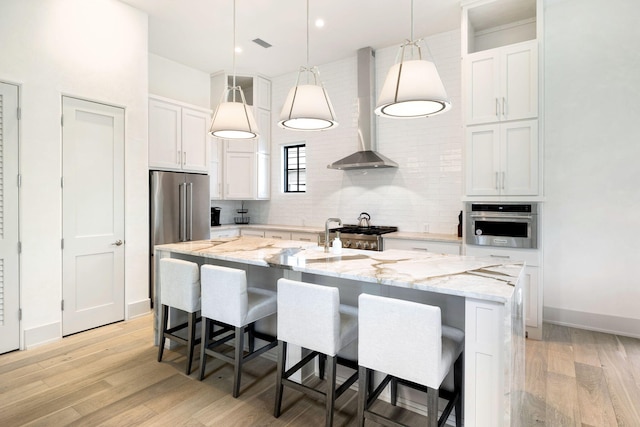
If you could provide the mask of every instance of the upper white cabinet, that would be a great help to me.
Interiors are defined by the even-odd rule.
[[[525,120],[498,124],[467,126],[465,154],[466,174],[466,194],[472,196],[514,196],[537,195],[539,188],[539,172],[537,120]]]
[[[468,55],[465,60],[465,80],[467,84],[466,125],[532,118],[538,117],[537,50],[536,40],[503,47],[479,52]]]
[[[261,76],[236,76],[235,84],[243,89],[247,105],[252,106],[258,129],[259,137],[255,140],[218,140],[221,161],[216,162],[212,160],[210,166],[210,174],[217,172],[220,177],[217,182],[218,191],[211,190],[212,199],[220,198],[234,200],[265,200],[270,198],[270,174],[271,120],[271,81]],[[221,96],[225,88],[233,85],[233,76],[222,71],[211,75],[211,106],[214,111],[221,100]]]
[[[158,97],[149,97],[149,167],[155,169],[173,170],[193,172],[209,172],[209,144],[208,129],[210,118],[210,113],[206,110]]]

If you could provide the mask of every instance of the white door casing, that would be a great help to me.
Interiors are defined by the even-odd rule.
[[[63,163],[63,317],[63,336],[124,319],[124,109],[64,96],[63,101],[63,127],[62,131]]]
[[[19,215],[18,181],[19,165],[18,87],[10,84],[0,83],[0,354],[6,352],[18,349],[20,345],[19,300],[19,229],[18,225]]]

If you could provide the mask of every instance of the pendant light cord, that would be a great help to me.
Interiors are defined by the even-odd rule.
[[[233,60],[232,64],[233,72],[233,88],[237,87],[236,86],[236,53],[235,48],[236,50],[236,0],[234,0],[233,3],[233,45],[232,49],[233,55]],[[235,102],[235,88],[233,91],[233,102]]]
[[[411,0],[411,11],[410,18],[411,16],[410,31],[410,40],[413,41],[414,39],[414,2],[415,1]]]
[[[306,3],[306,64],[308,71],[310,68],[310,64],[309,43],[309,0],[307,0]],[[309,83],[309,76],[307,71],[307,83]]]

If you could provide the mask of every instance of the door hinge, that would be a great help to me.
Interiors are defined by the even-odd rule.
[[[20,241],[18,243],[18,254],[21,254],[22,250],[22,245]]]
[[[61,177],[60,182],[61,188],[64,188],[64,177]]]
[[[64,239],[65,238],[61,239],[61,249],[64,250]]]
[[[61,115],[61,126],[64,126],[64,115]]]
[[[19,106],[17,109],[17,120],[21,120],[21,109]]]
[[[19,319],[17,320],[22,321],[22,311],[21,307],[18,311],[18,315]]]
[[[61,300],[61,311],[64,311],[64,300]]]
[[[17,177],[17,187],[20,188],[21,186],[22,179],[21,178],[21,174],[18,174]]]

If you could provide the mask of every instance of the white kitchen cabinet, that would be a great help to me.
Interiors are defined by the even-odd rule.
[[[539,191],[538,127],[538,120],[526,120],[499,124],[468,126],[466,130],[465,165],[466,194],[470,196],[504,196],[537,195]]]
[[[158,97],[149,97],[149,168],[154,169],[194,172],[208,172],[209,168],[210,145],[208,131],[210,116],[208,111],[189,106],[180,102]]]
[[[253,112],[257,123],[259,137],[255,140],[221,140],[223,152],[221,194],[221,198],[232,200],[266,200],[270,198],[271,175],[270,171],[271,121],[271,82],[262,76],[254,75],[236,75],[235,84],[243,89],[247,104],[253,108]],[[212,110],[216,108],[221,99],[224,88],[233,84],[233,76],[222,71],[211,76],[211,94]],[[220,168],[220,164],[212,164],[212,169],[216,167]]]
[[[277,230],[265,230],[264,233],[264,237],[285,240],[291,240],[291,233],[287,231]]]
[[[318,234],[316,233],[298,232],[291,232],[291,240],[309,242],[318,242]]]
[[[467,56],[464,60],[466,90],[466,114],[465,121],[467,125],[534,118],[538,116],[537,44],[534,40],[503,47],[474,53]]]
[[[395,249],[406,250],[425,251],[434,253],[460,255],[461,249],[461,242],[449,242],[415,239],[396,239],[383,237],[384,250]]]
[[[224,199],[231,200],[246,200],[255,199],[256,189],[256,156],[254,153],[240,152],[226,152],[224,159]]]
[[[502,261],[524,261],[526,264],[523,280],[525,326],[528,338],[542,340],[543,287],[540,279],[540,275],[541,255],[539,250],[535,249],[525,249],[503,248],[485,246],[465,245],[465,254],[470,256],[487,257]]]
[[[212,227],[210,236],[212,237],[210,238],[231,237],[235,237],[240,235],[240,229],[238,228],[231,228],[217,229],[213,227]]]
[[[241,236],[246,236],[265,237],[265,230],[259,229],[246,228],[242,228],[240,231]]]
[[[210,143],[211,147],[210,152],[210,165],[209,169],[210,185],[210,199],[221,199],[223,196],[223,155],[222,142],[215,138],[210,138]]]

